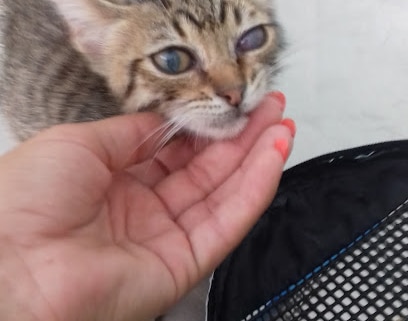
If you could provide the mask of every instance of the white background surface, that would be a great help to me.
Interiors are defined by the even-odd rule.
[[[275,0],[278,8],[278,16],[287,33],[288,48],[281,60],[285,67],[276,87],[286,93],[288,102],[286,114],[297,121],[298,131],[295,148],[289,162],[288,167],[319,155],[338,150],[376,142],[399,139],[408,139],[408,0]],[[205,291],[198,291],[186,301],[189,305],[179,306],[166,320],[187,321],[204,319]],[[11,145],[3,126],[0,122],[0,153],[5,151]]]
[[[294,118],[298,125],[298,132],[295,148],[288,165],[292,165],[316,156],[336,150],[382,141],[408,138],[408,1],[404,0],[276,0],[278,7],[278,15],[282,24],[287,31],[289,46],[281,62],[286,66],[276,87],[286,93],[288,101],[287,115]]]

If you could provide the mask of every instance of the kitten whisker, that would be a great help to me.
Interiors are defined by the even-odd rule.
[[[197,133],[193,136],[195,136],[194,146],[194,150],[197,151],[198,149],[198,139],[199,137]]]
[[[166,136],[167,138],[168,133],[173,130],[174,123],[172,122],[174,121],[167,121],[163,127],[162,127],[160,131],[160,135],[157,135],[156,139],[155,139],[154,143],[156,146],[159,145],[161,145],[161,143]],[[157,145],[155,144],[157,143]]]
[[[159,143],[156,148],[156,151],[151,159],[150,163],[146,170],[146,175],[149,171],[153,163],[157,158],[159,154],[171,140],[172,139],[183,129],[186,124],[192,120],[192,117],[187,117],[183,115],[183,116],[173,118],[173,119],[167,122],[168,126],[164,129],[169,131],[161,138]]]
[[[157,152],[154,154],[157,155],[160,151],[160,150],[164,148],[175,135],[181,130],[182,126],[176,123],[176,124],[172,121],[170,125],[167,129],[168,130],[162,138],[161,138],[159,143],[156,149],[157,149]]]
[[[160,137],[162,135],[173,125],[172,121],[166,121],[166,122],[159,126],[155,129],[148,135],[143,139],[137,147],[136,150],[146,143],[151,139],[154,138],[153,144],[151,145],[154,145]]]
[[[170,15],[170,12],[165,3],[163,1],[165,0],[159,0],[159,2],[162,6],[165,11]]]
[[[196,153],[199,149],[200,151],[200,144],[202,147],[202,141],[199,140],[204,138],[197,133],[200,133],[202,129],[201,128],[203,127],[201,123],[200,125],[197,132],[194,133],[195,137],[195,142],[194,149]],[[207,140],[205,144],[206,146],[208,143],[208,138],[209,137],[205,136],[206,141]]]

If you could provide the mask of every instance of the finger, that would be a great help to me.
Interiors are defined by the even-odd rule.
[[[194,206],[180,216],[177,223],[185,230],[190,239],[195,257],[203,273],[212,270],[222,259],[228,253],[241,241],[269,205],[275,195],[287,156],[292,148],[293,140],[290,130],[284,126],[276,126],[267,130],[249,153],[238,170],[218,189],[207,197],[205,201]],[[286,151],[283,146],[282,142],[286,142]]]
[[[34,138],[35,142],[39,140],[66,143],[70,144],[78,148],[86,149],[91,152],[112,171],[121,170],[128,167],[129,165],[144,161],[154,154],[154,147],[159,138],[162,133],[163,121],[158,115],[150,113],[141,113],[137,114],[114,117],[96,122],[76,124],[67,124],[54,127],[46,131]]]
[[[253,114],[247,127],[243,134],[234,140],[228,141],[217,142],[209,146],[200,154],[191,161],[185,168],[170,176],[156,185],[155,190],[166,203],[167,201],[169,210],[173,213],[174,217],[183,212],[193,204],[203,199],[225,181],[240,165],[242,161],[263,131],[270,126],[280,122],[282,118],[283,106],[282,100],[278,99],[274,96],[268,96]],[[188,193],[178,193],[179,186],[188,186]]]
[[[248,125],[248,129],[245,134],[237,138],[238,140],[241,139],[248,140],[246,143],[244,140],[244,147],[252,146],[254,142],[266,128],[274,124],[277,124],[281,122],[286,105],[286,100],[284,95],[280,92],[272,92],[265,97],[262,101],[258,107],[252,114]]]

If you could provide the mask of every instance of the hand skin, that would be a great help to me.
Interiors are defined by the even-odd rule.
[[[161,124],[161,118],[151,114],[128,115],[92,123],[62,125],[43,132],[0,158],[0,320],[15,321],[142,321],[149,320],[163,313],[203,278],[207,276],[244,237],[274,197],[286,158],[285,145],[290,153],[293,141],[291,130],[281,122],[284,102],[277,94],[268,96],[251,116],[247,129],[241,136],[233,140],[212,143],[198,152],[193,143],[181,138],[175,140],[155,156],[156,139],[143,140]]]

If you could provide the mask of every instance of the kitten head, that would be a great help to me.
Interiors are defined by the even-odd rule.
[[[253,110],[267,92],[271,90],[272,75],[277,71],[276,56],[281,46],[280,31],[275,20],[270,0],[81,0],[52,0],[69,26],[72,43],[89,61],[92,69],[106,78],[114,94],[123,102],[123,112],[148,111],[159,112],[175,125],[199,135],[219,139],[236,136],[245,126],[249,112]]]

